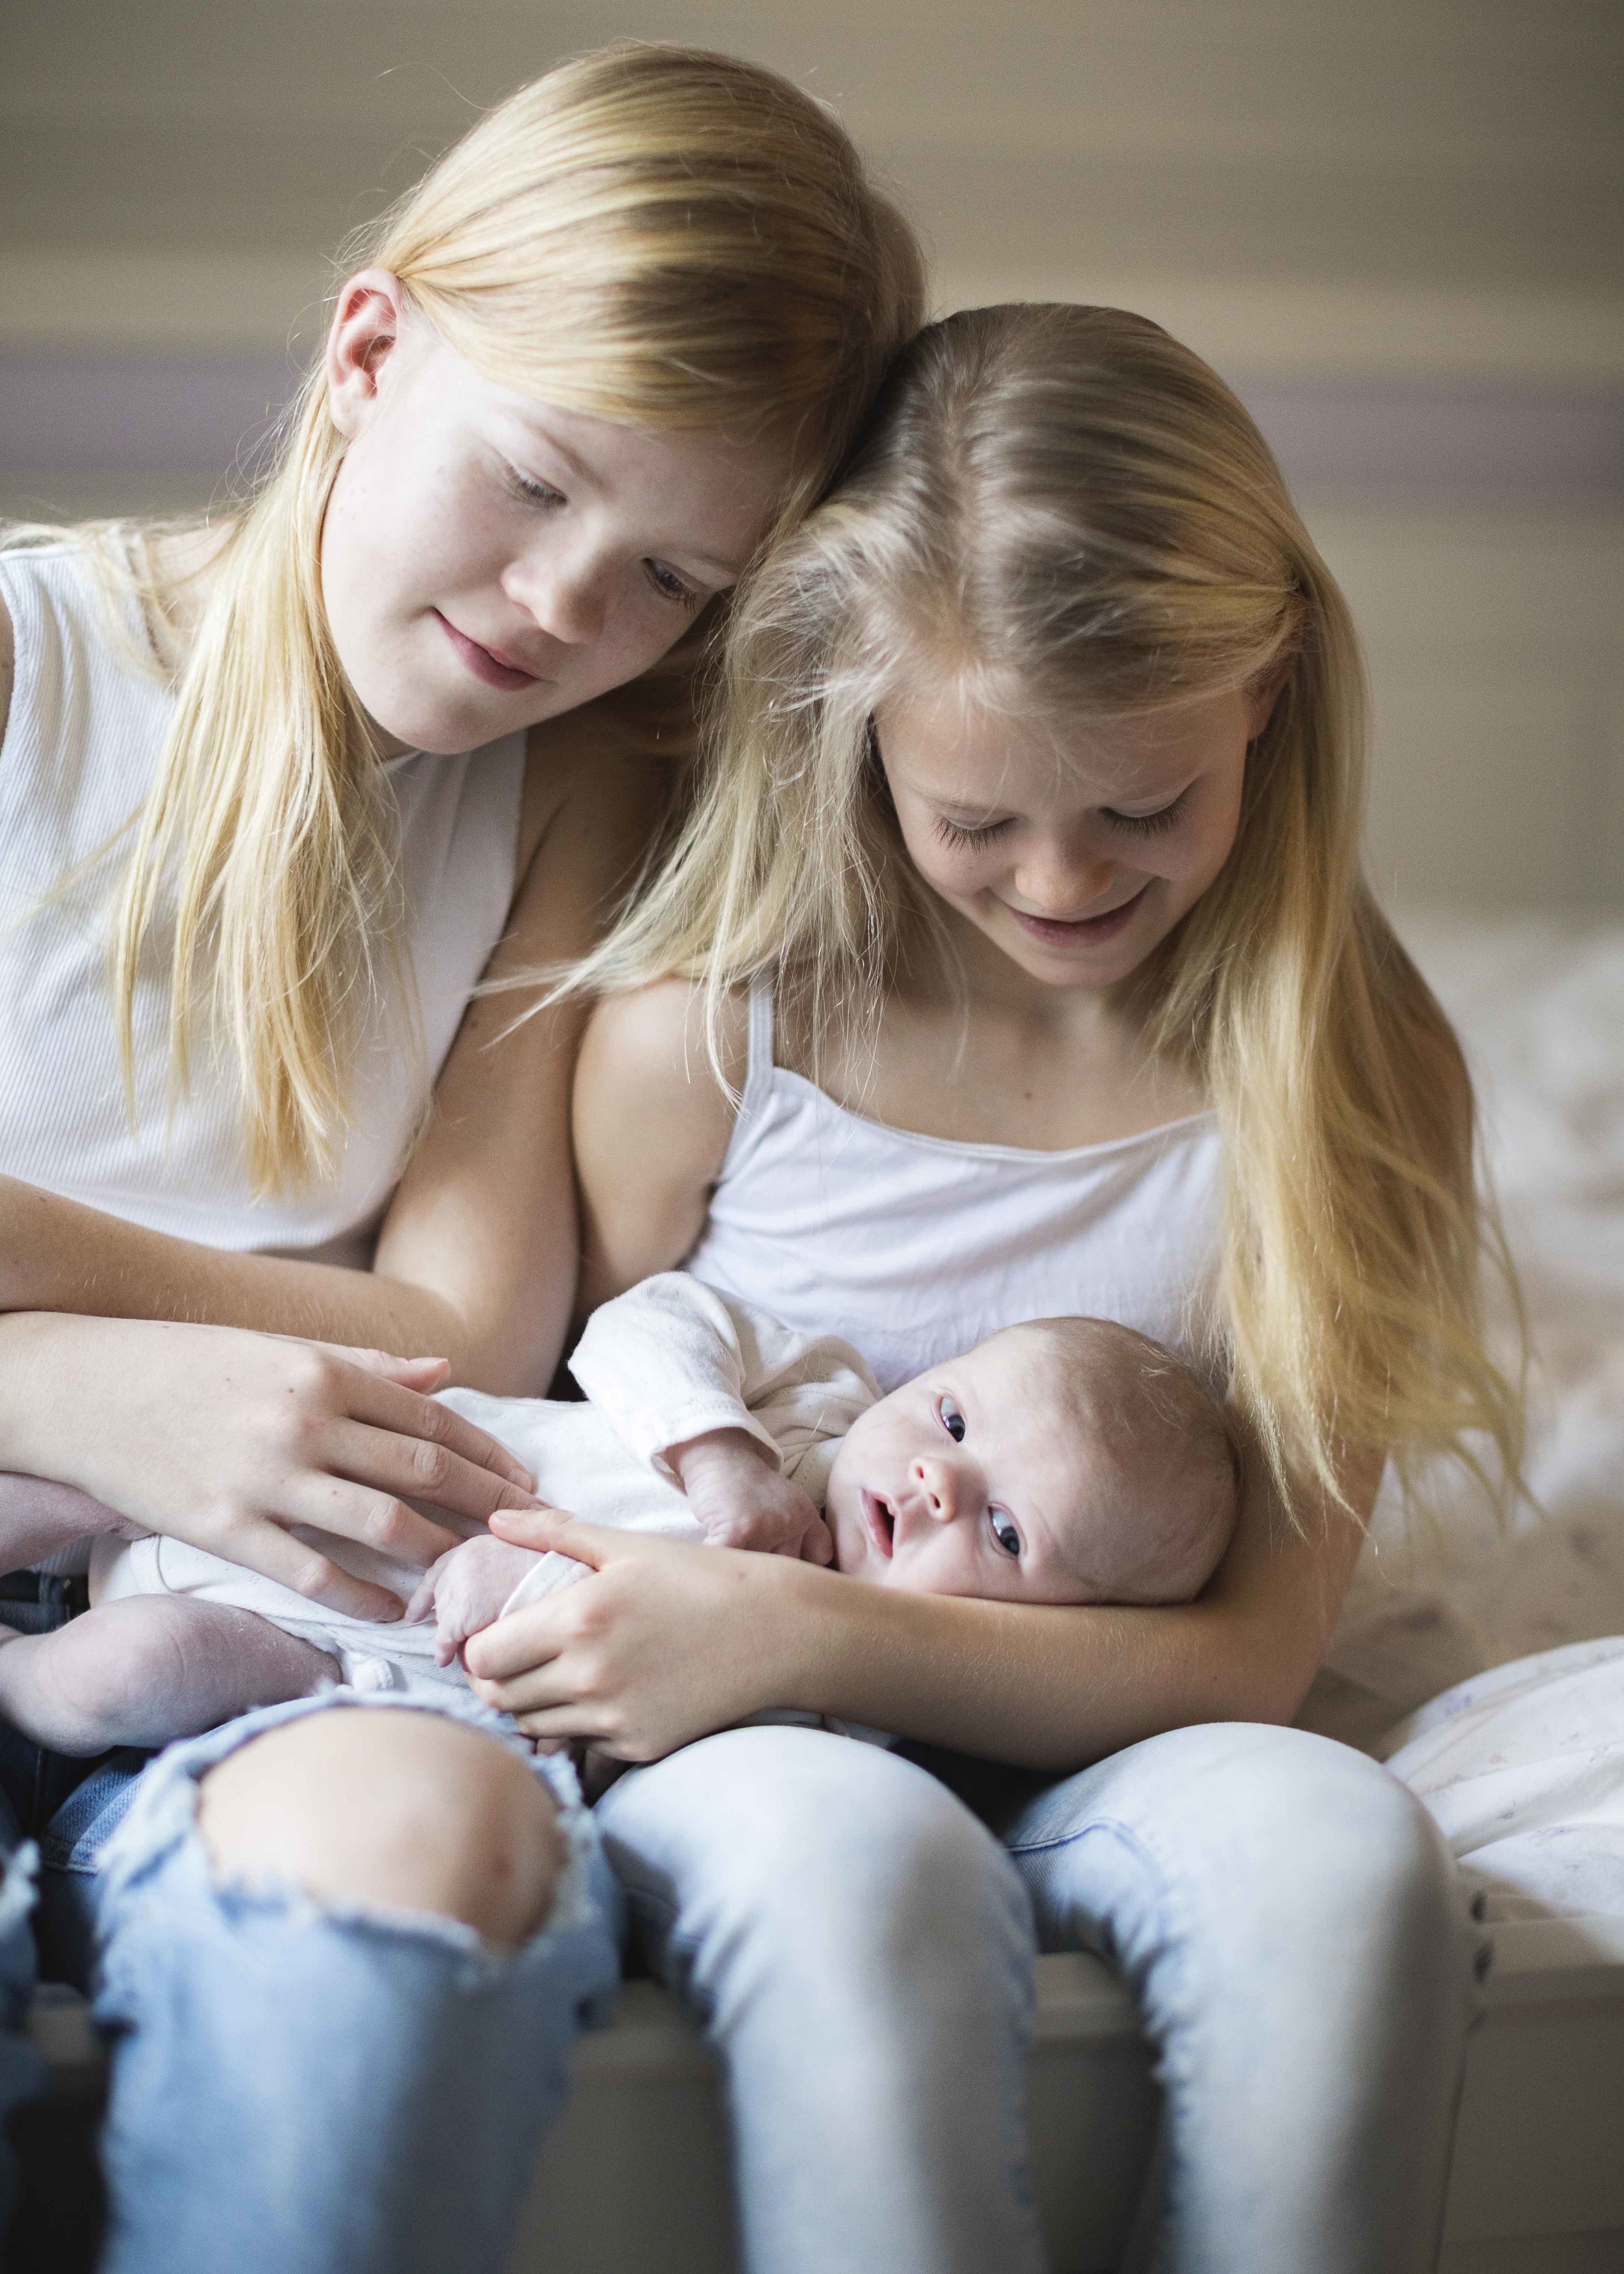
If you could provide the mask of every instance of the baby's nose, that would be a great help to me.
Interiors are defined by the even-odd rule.
[[[951,1521],[957,1512],[958,1480],[951,1465],[930,1459],[918,1458],[913,1464],[912,1475],[931,1518],[938,1522]]]

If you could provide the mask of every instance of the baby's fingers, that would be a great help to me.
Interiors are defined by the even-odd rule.
[[[825,1521],[821,1518],[808,1526],[801,1541],[799,1550],[800,1558],[818,1566],[828,1566],[833,1562],[835,1553],[833,1539]]]
[[[404,1623],[410,1623],[427,1619],[436,1610],[436,1589],[441,1564],[447,1559],[443,1557],[424,1574],[408,1603],[404,1615]]]

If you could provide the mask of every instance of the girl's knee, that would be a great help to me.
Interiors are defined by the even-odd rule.
[[[1401,1937],[1455,1928],[1463,1902],[1452,1858],[1432,1821],[1407,1789],[1371,1758],[1330,1740],[1287,1727],[1219,1724],[1177,1732],[1143,1749],[1145,1768],[1124,1755],[1122,1775],[1093,1797],[1093,1808],[1188,1885],[1227,1888],[1227,1900],[1256,1914],[1370,1934],[1387,1920]]]
[[[1331,1740],[1292,1728],[1259,1730],[1261,1743],[1255,1765],[1244,1765],[1223,1796],[1259,1840],[1272,1837],[1310,1856],[1321,1851],[1335,1855],[1343,1886],[1366,1901],[1375,1888],[1389,1889],[1397,1899],[1432,1900],[1454,1893],[1455,1876],[1452,1859],[1434,1825],[1407,1788],[1372,1758]]]
[[[350,1907],[422,1911],[458,1919],[495,1946],[515,1947],[545,1921],[567,1853],[553,1801],[521,1758],[490,1736],[440,1714],[423,1711],[336,1708],[300,1718],[252,1740],[219,1763],[202,1781],[199,1825],[218,1874],[244,1882],[297,1886],[320,1901]]]

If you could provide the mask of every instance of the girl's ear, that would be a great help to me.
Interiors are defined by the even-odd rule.
[[[398,278],[383,269],[366,269],[349,278],[340,292],[327,342],[326,358],[329,413],[336,428],[349,440],[353,440],[367,420],[377,399],[380,377],[389,358],[400,343],[405,321],[406,296]]]

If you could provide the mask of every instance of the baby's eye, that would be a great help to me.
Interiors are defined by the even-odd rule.
[[[944,1397],[938,1401],[938,1415],[946,1432],[955,1442],[962,1442],[966,1434],[966,1424],[961,1411],[951,1397]]]
[[[1006,1513],[996,1508],[989,1510],[989,1519],[994,1538],[1000,1550],[1018,1561],[1021,1551],[1020,1537],[1015,1525]]]

